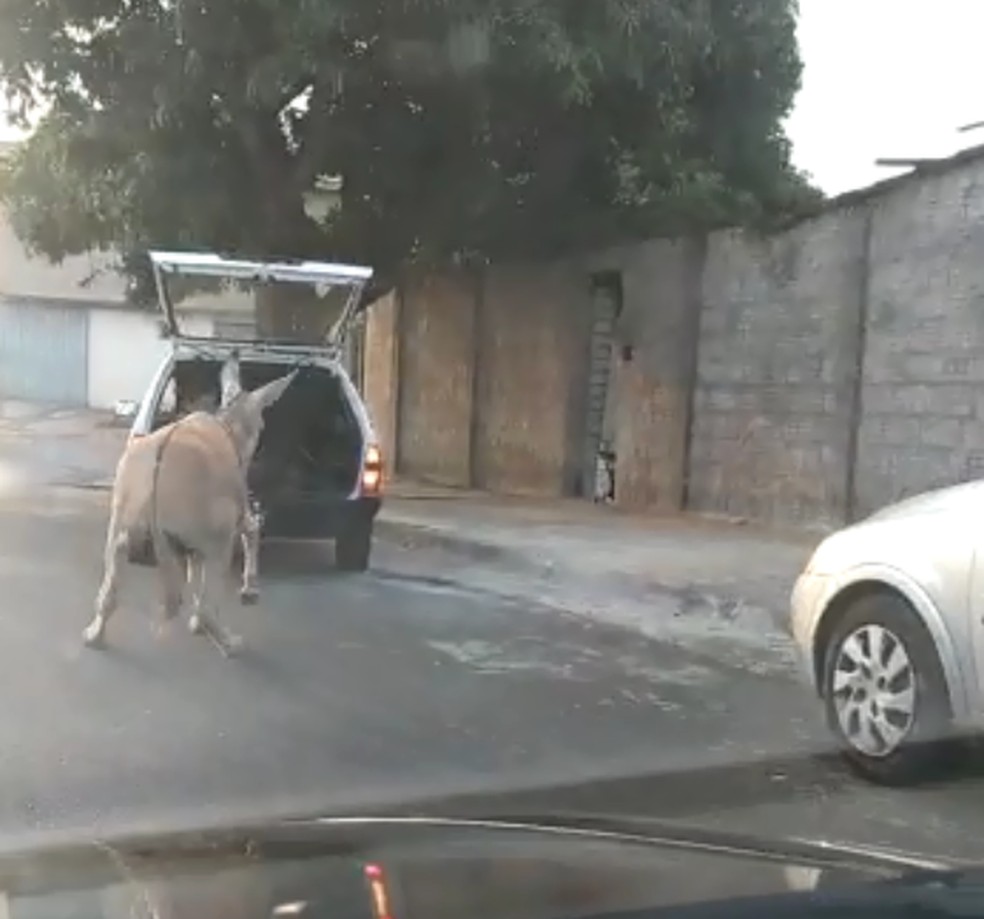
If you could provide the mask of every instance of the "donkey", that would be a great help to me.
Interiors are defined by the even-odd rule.
[[[185,582],[191,587],[193,606],[188,625],[193,634],[208,633],[226,656],[235,652],[242,640],[220,623],[219,605],[237,539],[243,542],[243,559],[242,602],[255,601],[259,524],[249,505],[247,471],[262,432],[264,412],[277,401],[295,377],[296,370],[253,391],[242,391],[238,384],[238,363],[234,357],[223,369],[222,405],[218,413],[194,412],[127,445],[116,469],[104,558],[104,574],[95,605],[95,616],[84,631],[85,644],[98,647],[104,640],[107,623],[117,606],[121,565],[127,561],[129,546],[149,537],[154,550],[163,596],[163,614],[167,621],[180,614]]]

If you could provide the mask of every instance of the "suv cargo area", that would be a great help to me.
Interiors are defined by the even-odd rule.
[[[378,494],[363,494],[362,477],[367,446],[365,436],[341,377],[329,367],[310,363],[299,366],[297,376],[281,398],[266,412],[264,429],[247,476],[252,497],[258,502],[264,517],[263,535],[267,537],[337,539],[336,554],[340,567],[359,571],[367,567],[373,518],[379,506]],[[170,411],[157,410],[152,424],[155,429],[195,410],[215,411],[220,402],[221,360],[197,358],[176,361],[173,368],[174,402]],[[239,364],[240,382],[245,390],[255,389],[291,371],[291,363],[243,359]]]

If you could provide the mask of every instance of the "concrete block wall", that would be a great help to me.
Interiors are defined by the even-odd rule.
[[[859,321],[864,280],[864,210],[831,212],[781,235],[765,238],[737,231],[716,232],[709,238],[701,286],[702,303],[688,489],[690,508],[774,521],[801,522],[844,519],[847,503],[854,385],[858,374]]]
[[[431,279],[404,293],[399,337],[399,442],[406,474],[507,492],[570,494],[582,452],[590,279],[599,270],[621,272],[624,310],[616,328],[616,497],[626,507],[721,512],[769,522],[837,524],[915,492],[984,475],[984,155],[977,154],[851,197],[783,234],[764,237],[736,230],[714,233],[702,244],[652,240],[592,255],[565,265],[492,268],[478,289],[466,289],[454,278]]]
[[[583,414],[581,401],[586,342],[588,289],[580,273],[565,264],[528,267],[493,268],[486,274],[480,308],[476,361],[479,370],[474,435],[474,485],[494,491],[553,496],[568,494],[575,476]]]
[[[859,509],[863,513],[916,492],[984,476],[984,163],[976,159],[945,172],[901,184],[873,202],[864,379],[856,477]]]

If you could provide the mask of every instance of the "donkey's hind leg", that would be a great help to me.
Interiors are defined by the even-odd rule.
[[[203,607],[204,597],[203,597],[206,572],[203,558],[196,553],[188,556],[188,583],[191,594],[191,614],[188,621],[188,628],[194,634],[203,634],[207,627],[206,622],[207,616]]]
[[[181,551],[165,537],[155,540],[155,553],[162,594],[162,611],[165,622],[174,619],[179,615],[183,599],[185,583],[188,577],[188,554]]]
[[[104,570],[103,579],[96,598],[94,617],[84,631],[83,636],[85,644],[91,647],[98,646],[103,642],[107,623],[118,605],[120,566],[125,562],[128,548],[128,532],[118,529],[115,520],[111,520],[107,536],[104,557]]]
[[[242,523],[240,537],[243,557],[242,580],[240,591],[240,600],[245,605],[251,605],[256,603],[259,595],[258,582],[259,547],[261,527],[260,519],[256,513],[251,510],[247,510]]]
[[[225,581],[231,560],[231,544],[227,550],[217,555],[194,555],[191,560],[192,570],[191,579],[195,595],[193,613],[189,620],[189,628],[193,633],[207,635],[218,647],[225,656],[232,656],[242,648],[242,638],[225,627],[221,621],[221,602],[227,585]]]

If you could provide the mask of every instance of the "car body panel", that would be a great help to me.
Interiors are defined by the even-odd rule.
[[[973,481],[949,487],[927,491],[888,505],[868,517],[866,522],[879,522],[907,517],[945,513],[971,514],[984,507],[984,481]]]
[[[834,608],[836,600],[851,588],[860,585],[883,585],[894,590],[905,598],[917,613],[932,637],[938,651],[952,706],[954,719],[960,723],[974,723],[978,719],[976,697],[977,677],[973,659],[958,651],[953,635],[944,615],[919,583],[902,570],[888,565],[871,563],[858,565],[834,575],[801,575],[793,590],[791,628],[803,671],[812,688],[819,694],[821,689],[814,656],[814,641],[823,617]]]
[[[884,585],[904,597],[919,616],[934,641],[948,686],[955,721],[973,725],[982,721],[979,665],[984,648],[981,620],[984,598],[974,603],[973,578],[984,589],[984,573],[978,570],[978,547],[981,515],[984,511],[984,483],[974,482],[917,496],[887,507],[863,521],[834,533],[820,543],[793,589],[789,624],[807,679],[818,690],[818,676],[814,663],[814,645],[823,619],[837,609],[838,600],[860,585]]]
[[[0,853],[0,902],[7,915],[202,915],[327,915],[359,919],[448,919],[491,912],[537,919],[576,916],[672,915],[700,914],[727,915],[801,915],[813,896],[836,892],[841,912],[887,914],[878,906],[923,904],[928,912],[951,913],[955,905],[966,906],[980,882],[977,872],[962,873],[957,860],[817,840],[773,839],[642,819],[597,816],[560,818],[548,816],[515,820],[456,817],[361,816],[312,818],[239,826],[101,838],[74,837]],[[818,915],[836,915],[830,903]]]

